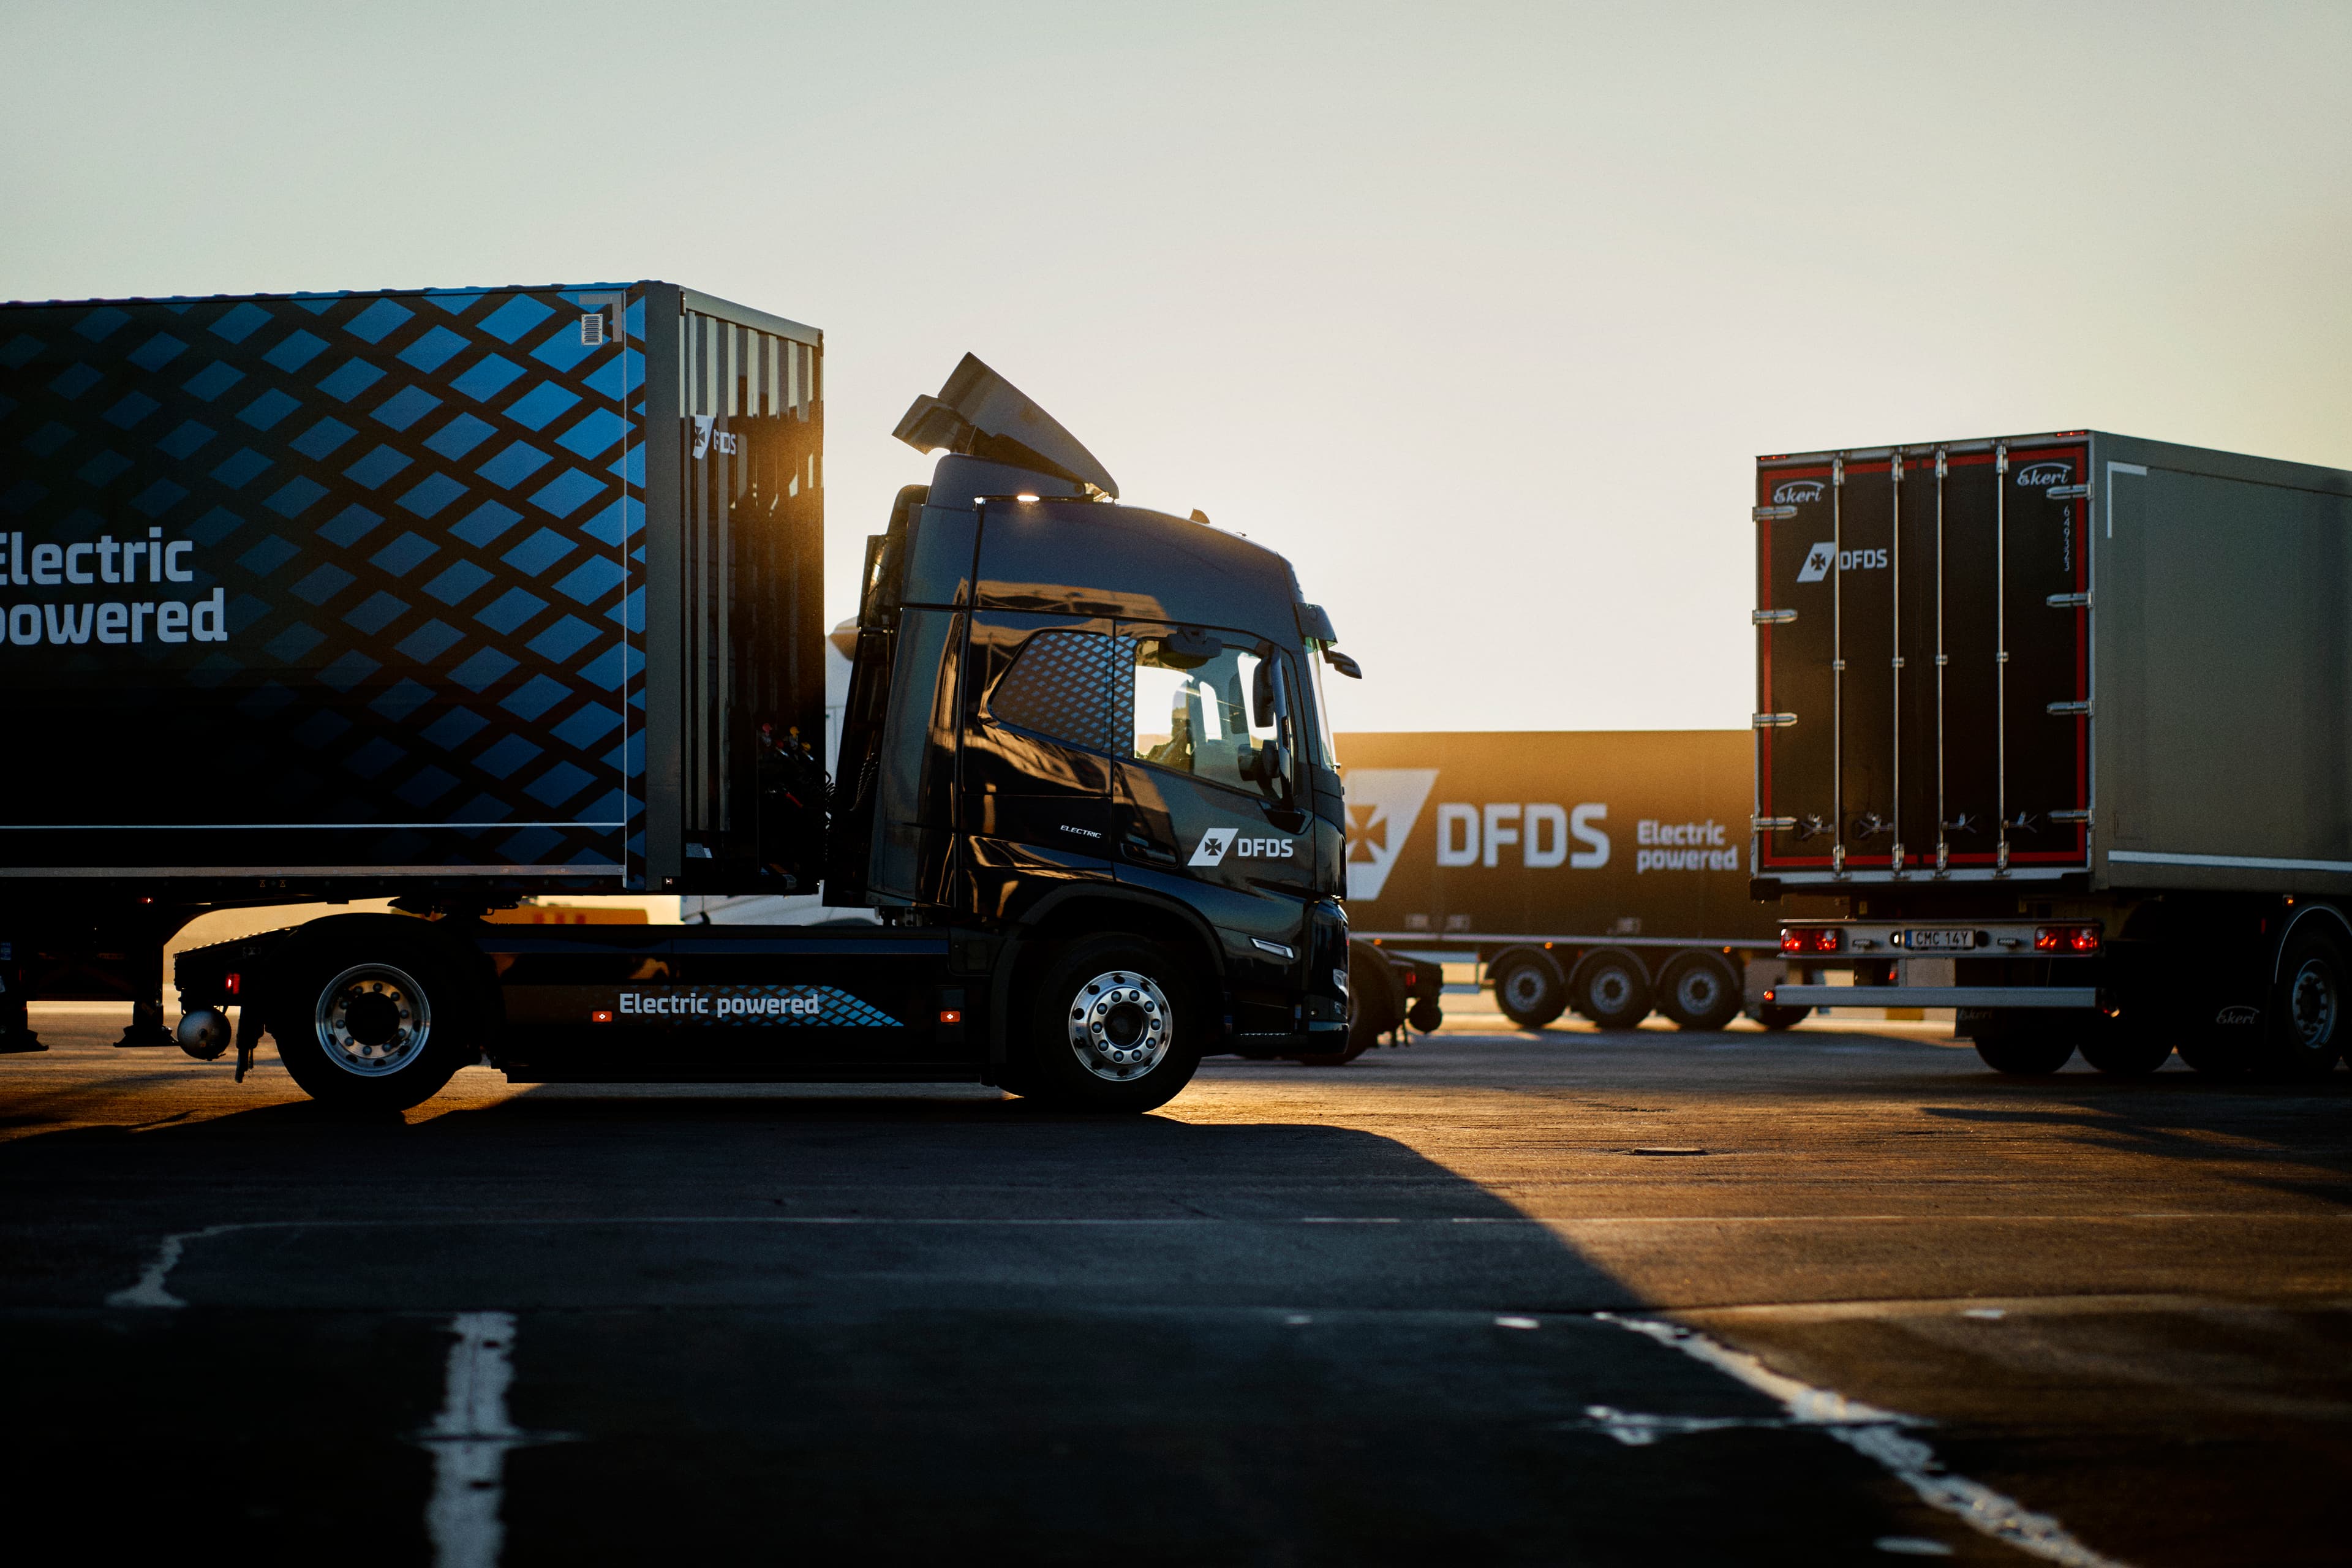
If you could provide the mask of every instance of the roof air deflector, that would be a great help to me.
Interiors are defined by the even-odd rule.
[[[1119,495],[1117,482],[1098,460],[1046,412],[974,356],[967,353],[935,397],[919,395],[895,429],[896,437],[926,453],[941,449],[1049,474],[1091,488],[1114,500]]]

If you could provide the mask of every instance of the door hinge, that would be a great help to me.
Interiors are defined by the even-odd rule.
[[[2052,487],[2044,491],[2045,499],[2061,500],[2089,498],[2092,487],[2086,482],[2073,485]]]
[[[2054,716],[2089,716],[2092,711],[2092,703],[2088,700],[2052,702],[2046,706],[2046,712]]]
[[[1799,721],[1796,713],[1757,713],[1752,716],[1752,728],[1764,729],[1792,726]]]
[[[2049,607],[2063,608],[2088,608],[2092,604],[2092,595],[2088,591],[2078,593],[2053,595],[2046,596],[2045,603]]]
[[[1798,515],[1798,508],[1792,505],[1758,506],[1751,510],[1752,521],[1760,521],[1790,519]]]
[[[1778,608],[1774,609],[1758,609],[1751,612],[1752,624],[1759,626],[1786,624],[1798,620],[1798,611],[1792,608]]]

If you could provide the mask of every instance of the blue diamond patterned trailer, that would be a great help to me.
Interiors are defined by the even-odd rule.
[[[108,874],[168,879],[182,896],[234,893],[264,879],[291,894],[331,885],[339,896],[430,887],[619,892],[677,887],[690,859],[741,868],[758,862],[752,755],[709,722],[718,711],[814,735],[823,722],[818,612],[822,336],[814,330],[662,283],[15,305],[0,309],[0,602],[12,635],[0,651],[0,686],[20,760],[0,778],[0,868],[16,883]]]

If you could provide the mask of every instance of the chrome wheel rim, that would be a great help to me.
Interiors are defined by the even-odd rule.
[[[424,991],[412,975],[386,963],[363,963],[345,970],[321,989],[315,1011],[316,1037],[325,1057],[342,1070],[364,1078],[379,1078],[396,1073],[415,1061],[425,1049],[431,1026],[431,1007]]]
[[[1097,975],[1079,985],[1068,1007],[1067,1038],[1076,1058],[1092,1075],[1113,1081],[1129,1081],[1150,1073],[1165,1057],[1173,1037],[1172,1010],[1163,991],[1149,977],[1133,971],[1111,971]]]
[[[2308,1051],[2324,1051],[2331,1046],[2335,1037],[2338,1009],[2337,986],[2332,966],[2318,959],[2308,959],[2298,968],[2289,994],[2289,1014],[2298,1044]]]

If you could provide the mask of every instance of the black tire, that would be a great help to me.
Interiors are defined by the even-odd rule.
[[[1018,1064],[1005,1087],[1059,1110],[1134,1115],[1158,1109],[1183,1089],[1194,1075],[1210,1026],[1210,1013],[1192,971],[1160,944],[1123,934],[1105,934],[1066,944],[1048,953],[1029,990]]]
[[[2086,1064],[2105,1076],[2128,1078],[2147,1076],[2159,1070],[2172,1056],[2170,1037],[2154,1028],[2116,1019],[2101,1019],[2078,1041],[2078,1048]]]
[[[1348,1032],[1344,1047],[1334,1051],[1300,1054],[1292,1059],[1311,1067],[1343,1066],[1376,1045],[1381,1037],[1397,1027],[1403,1016],[1402,987],[1385,954],[1367,942],[1350,942],[1349,949]]]
[[[1491,968],[1491,979],[1498,1007],[1518,1028],[1538,1030],[1555,1021],[1569,1006],[1570,995],[1567,980],[1555,958],[1538,949],[1521,949],[1503,954]]]
[[[2347,983],[2352,977],[2341,942],[2306,919],[2290,933],[2281,953],[2255,1055],[2255,1068],[2262,1076],[2291,1079],[2316,1079],[2331,1073],[2344,1051],[2347,1037]]]
[[[1727,960],[1712,951],[1689,951],[1677,955],[1668,963],[1660,978],[1659,1009],[1681,1029],[1708,1032],[1723,1030],[1740,1012],[1744,1000],[1738,973]]]
[[[299,936],[278,972],[268,1025],[283,1065],[304,1092],[322,1103],[355,1109],[405,1110],[440,1092],[457,1070],[478,1057],[477,1000],[446,948],[432,935],[394,916]]]
[[[1756,1014],[1756,1020],[1765,1029],[1770,1031],[1782,1031],[1791,1028],[1811,1016],[1812,1009],[1808,1006],[1781,1005],[1773,1004],[1760,1004]]]
[[[2038,1019],[1982,1025],[1974,1043],[1981,1060],[1994,1070],[2009,1076],[2039,1077],[2058,1073],[2072,1059],[2075,1049],[2075,1031],[2067,1025]]]
[[[1653,1003],[1650,979],[1640,960],[1625,949],[1605,948],[1589,952],[1579,965],[1570,983],[1570,1005],[1603,1030],[1634,1029],[1651,1013]]]
[[[2246,1079],[2258,1069],[2258,1051],[2252,1029],[2230,1029],[2209,1024],[2194,1025],[2179,1041],[2175,1049],[2185,1064],[2200,1076],[2226,1080]]]

